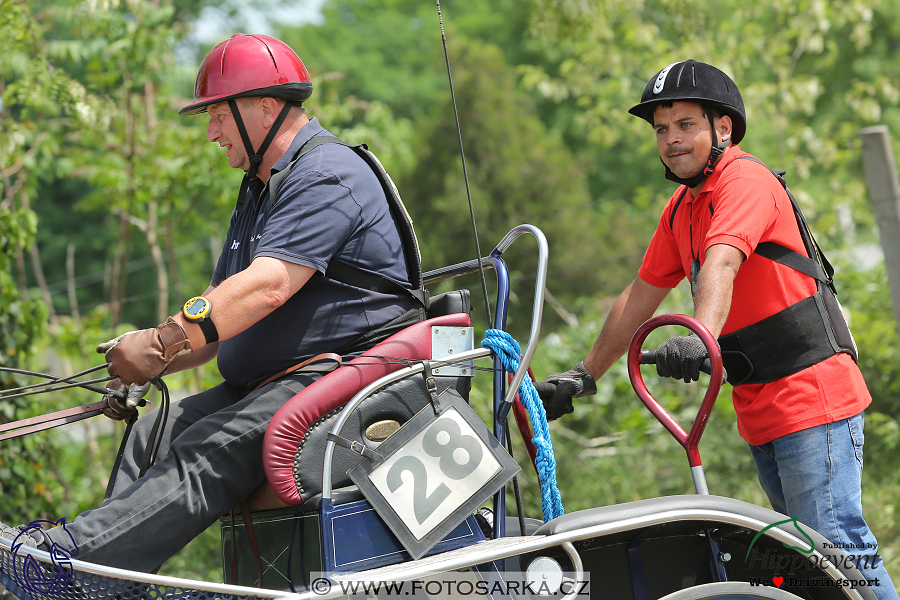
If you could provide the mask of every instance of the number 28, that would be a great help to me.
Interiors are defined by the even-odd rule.
[[[451,418],[439,418],[426,432],[422,441],[423,450],[429,455],[440,459],[439,464],[442,474],[451,480],[461,480],[471,474],[481,462],[483,455],[483,447],[476,437],[462,433],[458,423]],[[420,525],[450,496],[451,489],[442,482],[431,493],[427,494],[427,472],[424,462],[413,456],[404,456],[397,460],[387,473],[386,481],[390,491],[395,492],[403,483],[401,475],[405,470],[413,475],[413,505],[415,517]],[[467,456],[466,462],[461,464],[453,457],[456,450],[463,450]]]

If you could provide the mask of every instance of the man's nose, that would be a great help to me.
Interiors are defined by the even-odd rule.
[[[208,127],[207,138],[209,142],[215,142],[221,135],[221,131],[215,123],[213,118],[211,117]]]
[[[682,140],[681,132],[676,128],[669,128],[665,134],[665,140],[667,145],[675,145],[679,144]]]

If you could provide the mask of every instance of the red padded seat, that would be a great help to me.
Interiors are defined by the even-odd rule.
[[[431,359],[431,328],[435,326],[470,327],[470,316],[466,313],[457,313],[429,319],[404,329],[323,377],[297,394],[278,411],[269,425],[263,443],[263,461],[267,480],[280,500],[289,505],[298,505],[303,502],[295,481],[293,470],[296,452],[310,427],[327,414],[346,403],[364,387],[384,376],[407,366],[402,361],[386,360],[380,357],[394,357],[414,362]]]

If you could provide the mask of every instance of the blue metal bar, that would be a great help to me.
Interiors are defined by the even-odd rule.
[[[500,257],[499,253],[495,250],[489,259],[495,270],[497,277],[497,300],[493,328],[505,331],[508,313],[509,295],[510,286],[508,269],[505,263]],[[498,416],[502,408],[506,390],[506,377],[500,357],[494,356],[493,399],[492,413],[494,417],[493,431],[496,438],[504,445],[506,419],[499,419]],[[494,534],[496,538],[505,537],[505,521],[506,507],[504,486],[495,494],[493,502],[494,524]]]

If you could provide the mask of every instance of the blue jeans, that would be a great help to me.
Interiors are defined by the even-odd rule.
[[[863,467],[864,415],[861,413],[853,417],[799,431],[758,446],[750,446],[760,482],[774,510],[795,518],[814,529],[840,548],[877,548],[877,542],[863,517],[861,498],[861,476]],[[878,579],[878,585],[872,588],[879,600],[898,600],[898,595],[879,554],[873,564],[865,565],[866,560],[859,563],[859,570],[868,579]],[[849,554],[876,554],[875,550],[845,550]]]

